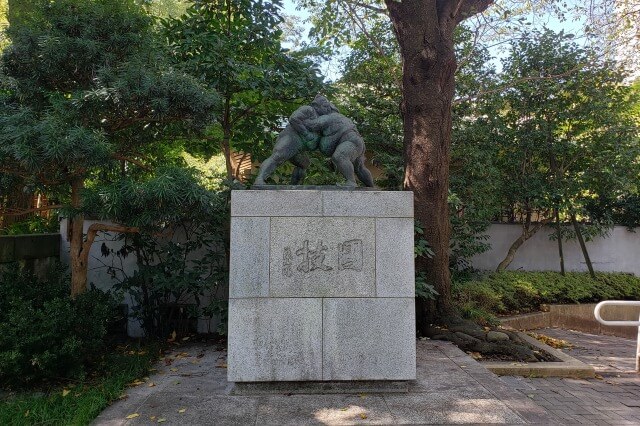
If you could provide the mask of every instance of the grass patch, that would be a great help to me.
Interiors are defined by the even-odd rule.
[[[492,273],[464,282],[453,283],[453,297],[463,316],[477,322],[491,324],[497,323],[496,315],[506,315],[538,311],[542,304],[592,303],[610,299],[635,300],[640,299],[640,278],[633,275],[620,273],[596,273],[596,279],[591,278],[588,273],[569,272],[564,275],[556,272],[535,272],[507,271],[506,272]]]
[[[85,380],[74,382],[60,383],[43,391],[10,393],[0,398],[0,425],[86,425],[95,419],[99,413],[123,394],[128,384],[146,375],[154,361],[158,358],[159,348],[155,343],[145,346],[135,345],[118,347],[112,352],[104,355],[101,361]]]

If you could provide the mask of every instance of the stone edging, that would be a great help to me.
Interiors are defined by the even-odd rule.
[[[517,332],[518,336],[533,346],[548,353],[561,360],[560,362],[546,362],[530,363],[508,362],[481,362],[483,366],[497,375],[504,375],[534,377],[560,377],[583,378],[591,378],[595,377],[595,371],[593,367],[580,361],[533,338],[522,332]]]
[[[548,305],[548,312],[538,312],[501,318],[500,322],[502,326],[519,330],[529,330],[541,328],[556,327],[584,332],[592,334],[599,334],[612,335],[636,340],[638,331],[636,327],[604,326],[597,322],[594,315],[595,304],[568,304],[566,305]],[[602,318],[616,320],[637,320],[640,314],[638,307],[631,307],[605,306],[602,311]]]

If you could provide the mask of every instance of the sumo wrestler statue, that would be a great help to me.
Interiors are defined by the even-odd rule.
[[[346,178],[346,183],[337,186],[357,187],[355,176],[367,187],[373,187],[374,183],[370,172],[365,165],[365,143],[351,120],[338,112],[337,108],[323,96],[317,95],[310,106],[303,106],[299,108],[292,114],[286,127],[278,136],[272,155],[262,163],[259,174],[256,179],[254,185],[265,185],[265,181],[279,165],[288,160],[295,166],[291,183],[295,186],[303,181],[309,162],[306,152],[318,150],[326,156],[331,158],[337,169]]]

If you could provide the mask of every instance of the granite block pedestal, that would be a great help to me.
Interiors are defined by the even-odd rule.
[[[393,381],[412,380],[416,377],[413,234],[413,197],[411,192],[312,189],[308,190],[248,190],[232,192],[228,356],[228,381],[235,382],[312,381]]]

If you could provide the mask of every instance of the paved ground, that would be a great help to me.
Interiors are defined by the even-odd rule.
[[[543,329],[536,332],[571,342],[576,347],[564,351],[596,367],[598,378],[585,380],[552,378],[497,377],[454,346],[445,342],[419,341],[417,348],[418,380],[410,385],[408,393],[365,394],[295,395],[280,393],[258,396],[235,396],[233,385],[226,381],[226,357],[224,350],[203,344],[178,348],[161,360],[156,372],[142,384],[131,388],[127,397],[105,410],[95,422],[102,425],[145,424],[158,423],[192,425],[253,425],[434,424],[468,423],[537,424],[588,424],[607,425],[640,424],[640,376],[634,370],[635,341],[611,336],[598,336],[557,329]]]
[[[607,425],[640,424],[640,375],[635,372],[635,362],[634,358],[636,341],[612,336],[594,335],[559,329],[542,329],[535,332],[567,341],[575,345],[573,349],[562,349],[568,354],[595,367],[598,379],[581,379],[501,377],[502,381],[510,387],[525,395],[542,407],[561,424],[588,424]]]
[[[158,371],[143,384],[130,389],[127,397],[105,410],[95,422],[102,425],[143,424],[158,423],[192,425],[306,425],[381,424],[522,423],[551,424],[551,420],[543,409],[524,394],[512,390],[498,378],[453,345],[445,342],[419,341],[417,353],[417,381],[411,384],[408,393],[308,395],[295,395],[279,394],[259,396],[233,396],[233,385],[226,381],[225,353],[210,346],[201,345],[181,348],[161,360]]]

